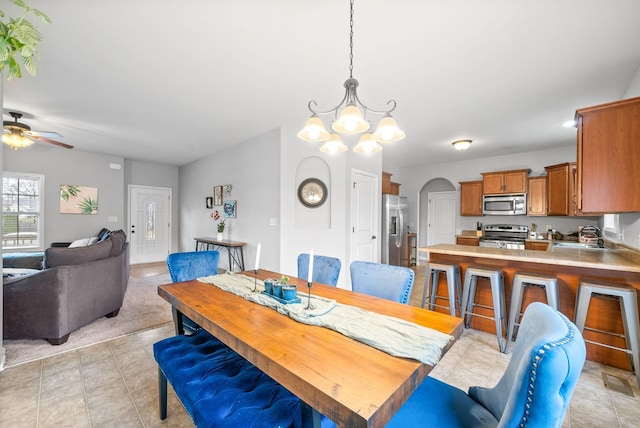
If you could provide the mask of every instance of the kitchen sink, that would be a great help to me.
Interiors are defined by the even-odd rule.
[[[592,244],[576,242],[568,241],[557,241],[553,243],[553,248],[567,248],[580,249],[597,250],[604,251],[610,249],[606,247],[600,247],[596,244]]]

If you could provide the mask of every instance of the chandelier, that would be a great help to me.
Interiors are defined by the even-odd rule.
[[[354,0],[350,0],[350,49],[349,78],[344,82],[345,94],[341,102],[335,107],[326,111],[316,111],[317,104],[313,99],[309,102],[308,107],[312,114],[301,131],[296,135],[302,140],[312,142],[324,142],[320,149],[324,153],[337,153],[346,151],[347,147],[342,141],[339,134],[350,135],[364,133],[360,138],[358,143],[353,150],[358,153],[375,153],[382,149],[379,143],[389,143],[401,140],[405,137],[405,133],[399,129],[397,123],[390,113],[396,108],[396,100],[389,100],[386,104],[392,107],[387,110],[373,110],[361,102],[357,94],[358,81],[353,76],[353,8]],[[368,113],[383,115],[374,133],[367,133],[371,125],[366,118]],[[334,119],[330,126],[334,133],[327,132],[320,115],[334,114]]]

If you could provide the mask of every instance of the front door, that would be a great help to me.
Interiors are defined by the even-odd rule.
[[[130,259],[131,264],[156,262],[165,260],[170,251],[171,227],[171,189],[143,186],[130,185],[129,190]]]

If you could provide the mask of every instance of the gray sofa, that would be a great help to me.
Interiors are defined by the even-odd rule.
[[[4,308],[3,313],[3,335],[4,339],[44,338],[54,345],[65,343],[71,332],[103,316],[112,317],[117,315],[122,305],[129,278],[129,247],[124,231],[114,231],[101,242],[85,247],[72,248],[56,247],[48,248],[44,253],[42,264],[43,270],[29,272],[25,275],[3,279]]]

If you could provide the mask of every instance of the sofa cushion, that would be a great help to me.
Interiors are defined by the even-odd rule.
[[[99,242],[104,241],[102,240],[106,239],[106,236],[108,236],[110,232],[110,230],[105,228],[102,228],[98,233],[96,236],[97,237]]]
[[[102,259],[109,257],[111,252],[112,244],[111,240],[108,240],[94,245],[83,247],[69,248],[53,247],[45,250],[44,261],[44,268],[84,263]]]
[[[109,233],[109,239],[112,243],[111,251],[110,252],[110,256],[114,256],[120,254],[124,248],[126,241],[126,235],[124,231],[120,230],[116,230]]]

